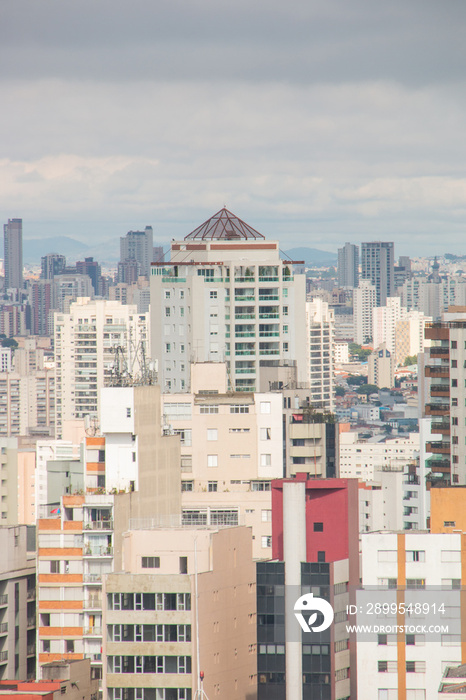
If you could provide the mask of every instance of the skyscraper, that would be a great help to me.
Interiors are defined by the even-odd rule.
[[[141,268],[140,274],[150,276],[150,267],[153,257],[153,230],[151,226],[146,226],[144,231],[129,231],[126,236],[120,238],[120,262],[125,262],[129,260],[135,260],[140,264]]]
[[[5,291],[10,288],[21,289],[23,285],[23,268],[22,245],[22,219],[8,219],[8,223],[4,225],[4,249]]]
[[[51,253],[41,257],[41,278],[48,280],[53,279],[57,275],[61,274],[64,269],[66,265],[66,260],[65,256],[60,254],[55,253]]]
[[[364,279],[369,279],[376,288],[376,296],[377,306],[382,306],[386,304],[387,297],[391,296],[395,293],[394,280],[394,242],[367,242],[361,244],[361,261],[362,265],[361,276]]]
[[[354,288],[358,286],[359,276],[359,251],[358,246],[346,242],[344,247],[338,250],[338,286]]]

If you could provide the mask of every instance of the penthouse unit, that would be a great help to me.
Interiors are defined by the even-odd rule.
[[[19,678],[34,679],[36,650],[35,643],[36,621],[36,574],[34,544],[28,536],[28,526],[22,525],[13,527],[0,527],[0,620],[0,680]],[[34,540],[33,528],[30,532]]]
[[[229,388],[239,391],[258,391],[262,368],[281,360],[294,358],[297,362],[299,381],[307,381],[305,305],[305,275],[293,273],[293,262],[281,260],[278,241],[270,241],[226,209],[222,209],[182,240],[171,243],[171,263],[153,263],[151,273],[152,356],[159,361],[161,384],[164,392],[176,392],[189,390],[189,361],[226,361],[229,369]]]

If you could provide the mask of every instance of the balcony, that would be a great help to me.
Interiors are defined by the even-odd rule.
[[[0,663],[3,663],[8,661],[8,651],[1,651],[0,654]]]
[[[2,595],[0,595],[0,606],[4,606],[8,605],[8,595],[6,594]]]
[[[96,573],[88,573],[83,575],[83,581],[86,583],[96,584],[100,584],[102,581],[102,574]]]
[[[102,635],[102,627],[95,626],[91,626],[93,627],[84,628],[83,632],[83,636],[92,636],[101,637]]]
[[[450,394],[450,388],[448,384],[437,384],[435,385],[431,385],[430,390],[431,395],[440,396],[449,396]]]
[[[84,526],[84,530],[113,530],[113,520],[103,520],[101,521],[94,521],[86,522]]]
[[[113,556],[113,548],[110,546],[91,547],[87,546],[83,552],[83,558],[90,557],[100,557]]]
[[[438,422],[432,423],[432,433],[450,434],[450,424],[447,420],[442,422]]]
[[[449,414],[450,410],[450,403],[442,403],[430,403],[425,406],[426,415],[437,416],[442,416],[446,414]]]
[[[32,656],[35,655],[36,651],[36,647],[35,644],[31,644],[27,646],[27,654],[28,656]]]
[[[426,450],[429,452],[445,454],[450,454],[450,442],[444,441],[432,441],[426,443]]]
[[[449,366],[435,365],[425,366],[425,377],[442,377],[448,378],[450,375],[450,370]]]
[[[438,473],[450,473],[450,461],[443,459],[428,459],[428,466],[431,472]]]
[[[35,627],[36,625],[36,619],[35,615],[33,616],[31,616],[27,617],[27,627]]]
[[[83,602],[83,609],[102,610],[102,599],[98,598],[92,598]]]
[[[425,329],[425,338],[432,340],[449,340],[449,325],[440,323],[434,323],[430,324],[426,324]]]
[[[6,634],[8,631],[8,623],[6,622],[0,624],[0,634]]]
[[[101,662],[102,660],[102,654],[100,653],[92,653],[86,655],[86,658],[88,658],[92,661],[90,662]]]
[[[235,314],[235,320],[250,319],[255,319],[255,314],[245,314],[241,313],[239,314]]]
[[[450,350],[448,346],[432,346],[430,349],[430,355],[434,357],[435,356],[448,356]]]
[[[35,588],[31,588],[27,590],[27,600],[35,600],[36,596],[36,590]]]

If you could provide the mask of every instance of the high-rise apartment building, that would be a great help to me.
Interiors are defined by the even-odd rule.
[[[100,388],[109,384],[119,371],[125,372],[124,363],[128,373],[134,375],[140,373],[142,358],[141,347],[144,343],[146,357],[149,356],[149,335],[146,315],[137,313],[136,307],[106,300],[92,301],[88,298],[80,298],[71,305],[69,314],[55,313],[54,322],[55,369],[56,379],[56,437],[62,437],[63,421],[86,416],[99,417]]]
[[[90,278],[87,274],[67,273],[55,276],[54,281],[54,299],[52,308],[65,313],[69,312],[71,304],[81,297],[93,298],[94,294],[94,289]]]
[[[54,307],[54,284],[52,279],[41,279],[29,283],[31,314],[31,331],[33,335],[39,335],[46,336],[51,335],[52,330],[51,325],[51,312]]]
[[[377,304],[376,288],[371,281],[362,279],[359,283],[359,285],[353,292],[353,303],[354,341],[361,345],[371,342],[372,338],[372,322],[373,310]]]
[[[82,261],[76,261],[76,270],[78,274],[88,275],[91,280],[95,295],[98,296],[100,293],[99,285],[101,276],[101,267],[98,262],[93,260],[93,257],[87,257]]]
[[[443,314],[443,321],[426,325],[425,336],[431,341],[429,365],[425,365],[425,376],[430,379],[429,400],[425,407],[425,414],[432,417],[432,433],[440,434],[441,439],[427,442],[427,450],[433,453],[428,462],[430,470],[430,480],[462,485],[466,484],[466,410],[464,398],[464,386],[466,375],[466,307],[451,307],[450,312]]]
[[[152,356],[159,361],[160,381],[164,391],[181,391],[189,389],[189,361],[226,361],[229,367],[230,387],[238,391],[256,391],[260,381],[261,368],[277,364],[283,360],[296,359],[299,381],[306,382],[308,378],[307,346],[305,316],[305,275],[293,273],[293,262],[280,259],[278,241],[270,241],[226,209],[222,209],[183,240],[171,243],[171,263],[156,263],[152,265],[151,286]]]
[[[126,236],[120,238],[120,262],[124,263],[127,261],[134,260],[138,262],[140,266],[140,274],[150,276],[150,268],[153,258],[153,230],[151,226],[146,226],[144,231],[129,231]]]
[[[326,700],[333,698],[346,699],[356,697],[355,660],[355,649],[346,626],[346,606],[353,601],[354,589],[359,580],[358,527],[358,487],[356,481],[340,479],[308,479],[306,474],[298,474],[294,480],[274,480],[272,487],[272,561],[257,563],[257,645],[258,700],[306,700],[311,697]],[[303,632],[295,616],[294,607],[303,591],[310,592],[330,603],[334,611],[334,623],[323,631]],[[316,612],[315,624],[320,626],[323,619],[322,612]]]
[[[350,243],[346,243],[343,248],[338,249],[338,265],[337,278],[339,287],[357,288],[359,281],[359,247]]]
[[[394,242],[366,242],[361,244],[361,278],[370,280],[376,289],[376,296],[377,306],[382,306],[386,304],[387,297],[391,296],[395,293],[394,282]]]
[[[66,266],[66,260],[65,256],[60,254],[55,253],[51,253],[41,257],[41,279],[51,280],[57,275],[61,274]]]
[[[30,538],[30,529],[24,525],[12,527],[0,527],[0,680],[20,678],[33,680],[35,672],[36,649],[35,645],[36,623],[36,589],[35,548],[34,537]]]
[[[23,264],[22,241],[22,219],[8,219],[8,223],[4,225],[4,264],[5,280],[4,287],[5,291],[11,288],[16,289],[22,289],[23,285]]]
[[[308,344],[309,381],[311,394],[311,401],[317,407],[331,412],[334,407],[334,334],[335,328],[334,311],[321,299],[316,298],[306,303],[306,322],[309,335]]]

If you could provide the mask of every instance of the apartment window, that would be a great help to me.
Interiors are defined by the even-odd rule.
[[[378,645],[382,646],[386,646],[387,644],[387,634],[378,634],[378,642],[377,640]]]
[[[230,405],[230,413],[234,414],[235,413],[240,413],[244,414],[249,413],[249,405],[240,404]]]
[[[457,341],[451,341],[451,349],[457,349]]]
[[[127,418],[131,418],[131,409],[132,408],[128,407],[126,409],[126,416]]]
[[[262,441],[266,441],[271,439],[271,429],[269,428],[260,428],[260,438]]]
[[[169,343],[165,343],[165,352],[170,353],[171,351],[171,344]]]
[[[217,299],[218,294],[217,291],[218,290],[210,290],[210,299]]]
[[[180,574],[187,574],[188,572],[188,557],[186,556],[183,556],[179,557],[179,568]]]
[[[288,342],[284,342],[283,345],[283,350],[284,352],[288,352],[289,348],[289,346]]]
[[[50,653],[51,645],[51,644],[50,640],[42,640],[42,651],[45,653]]]
[[[261,540],[262,546],[262,548],[267,548],[271,547],[271,536],[262,536]]]
[[[288,315],[288,306],[283,306],[283,315],[286,316]]]
[[[453,368],[457,368],[457,360],[452,360],[451,363],[451,367]]]
[[[314,522],[313,526],[314,532],[323,532],[323,522]]]
[[[219,406],[217,405],[211,404],[209,405],[201,405],[200,408],[200,413],[203,414],[218,414],[219,412]]]
[[[192,492],[194,489],[194,482],[192,481],[182,481],[181,484],[181,491],[184,492]]]
[[[251,484],[251,490],[254,491],[270,491],[271,489],[271,482],[269,481],[252,481]]]
[[[165,317],[170,317],[171,313],[171,311],[170,307],[165,307]]]
[[[325,551],[318,551],[317,561],[320,563],[324,563],[326,559],[326,555]]]
[[[218,430],[216,429],[208,429],[207,432],[207,440],[210,441],[217,441],[218,437]]]
[[[407,550],[406,553],[406,562],[425,562],[425,551],[423,550]]]
[[[208,484],[208,492],[217,492],[218,490],[218,482],[216,481],[209,481]]]
[[[459,442],[458,436],[452,436],[452,444],[456,445],[460,443]]]
[[[160,568],[160,557],[148,556],[143,556],[141,562],[142,569],[143,568]]]
[[[425,589],[425,579],[407,579],[406,581],[407,589]]]
[[[271,454],[261,454],[260,458],[261,462],[261,467],[266,467],[271,466]]]
[[[452,417],[451,420],[451,424],[454,426],[458,426],[458,417]]]
[[[65,640],[65,643],[66,653],[74,653],[75,647],[75,645],[74,640]]]
[[[457,388],[458,386],[458,380],[456,379],[452,379],[451,381],[451,385],[453,388]]]
[[[458,398],[453,398],[452,397],[451,402],[452,407],[458,407]]]
[[[207,455],[207,466],[210,467],[217,467],[218,465],[218,455]]]
[[[378,672],[381,673],[389,672],[390,673],[395,673],[397,670],[397,662],[395,661],[378,661]]]
[[[58,560],[54,560],[50,561],[50,573],[55,574],[59,574],[60,572],[60,561]]]
[[[426,668],[426,664],[425,661],[406,661],[406,672],[409,673],[425,673]]]
[[[456,525],[456,521],[444,521],[444,527],[455,527]]]
[[[271,522],[271,518],[272,512],[270,509],[266,509],[261,511],[261,518],[262,522]]]
[[[263,414],[270,414],[271,412],[271,402],[260,402],[260,413]]]

